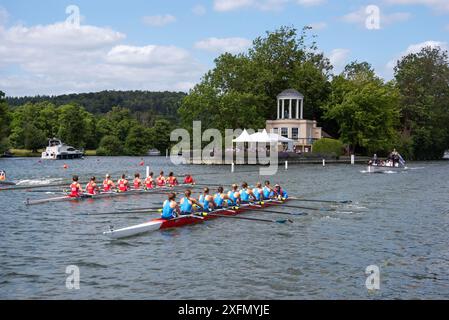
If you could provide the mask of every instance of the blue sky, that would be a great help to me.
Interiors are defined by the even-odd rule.
[[[406,53],[417,51],[425,45],[448,47],[449,31],[449,0],[355,0],[351,1],[331,0],[221,0],[147,1],[139,0],[117,1],[69,1],[43,0],[39,1],[1,0],[0,5],[0,89],[10,96],[98,91],[108,89],[178,90],[188,91],[213,64],[213,60],[221,53],[227,51],[234,53],[245,51],[254,38],[283,25],[295,26],[299,29],[306,25],[313,25],[319,47],[335,65],[335,72],[339,72],[344,65],[352,60],[367,61],[375,67],[377,73],[386,79],[391,79],[394,62]],[[377,14],[372,8],[366,11],[371,4],[378,8],[380,29],[368,29],[366,23],[370,14]],[[70,4],[78,7],[80,15],[80,24],[66,22],[71,13],[67,14],[66,9]]]

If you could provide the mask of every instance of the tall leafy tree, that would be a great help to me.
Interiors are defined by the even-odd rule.
[[[10,125],[11,118],[10,117],[8,105],[5,99],[5,95],[1,90],[0,93],[0,154],[3,154],[3,152],[7,151],[8,147],[9,147],[9,143],[7,138],[9,133]]]
[[[68,104],[62,106],[58,108],[59,116],[58,120],[59,124],[58,137],[68,144],[78,147],[85,147],[85,131],[85,123],[83,120],[84,113],[84,109],[78,106]]]
[[[411,156],[417,159],[440,159],[445,149],[449,149],[449,65],[448,52],[440,48],[425,47],[419,53],[412,53],[399,60],[395,69],[395,77],[401,100],[401,130],[403,142],[410,145]]]

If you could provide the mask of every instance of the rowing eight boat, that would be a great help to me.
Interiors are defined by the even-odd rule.
[[[218,213],[221,215],[233,216],[247,211],[259,209],[276,205],[281,205],[286,201],[268,200],[259,204],[244,204],[239,207],[218,209],[204,216],[190,215],[180,216],[170,220],[161,219],[161,218],[152,219],[151,221],[128,227],[115,230],[111,226],[109,230],[102,233],[104,235],[112,239],[120,239],[158,230],[180,227],[201,222],[218,217],[213,214]]]
[[[102,192],[98,194],[90,195],[92,194],[83,194],[78,197],[72,197],[67,195],[63,196],[34,200],[27,199],[24,203],[27,205],[35,205],[53,202],[79,201],[81,200],[90,199],[108,198],[122,196],[139,195],[141,194],[154,193],[162,191],[167,191],[172,190],[177,187],[192,186],[189,184],[182,184],[172,187],[155,187],[157,188],[147,190],[143,189],[135,189],[124,192]]]

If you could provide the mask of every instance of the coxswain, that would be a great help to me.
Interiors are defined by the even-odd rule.
[[[103,182],[103,191],[106,192],[111,192],[114,187],[115,189],[115,185],[114,183],[111,179],[111,176],[108,174],[106,174],[105,180]]]
[[[161,217],[163,219],[168,220],[172,219],[176,217],[180,214],[180,209],[176,201],[175,202],[176,194],[172,192],[171,191],[168,195],[168,199],[164,201],[163,206]]]
[[[168,178],[167,176],[166,182],[168,185],[168,186],[172,187],[178,185],[179,185],[179,183],[176,177],[175,177],[173,172],[170,172]]]
[[[252,193],[256,201],[262,201],[264,198],[262,184],[259,182],[257,182],[255,188],[252,189]]]
[[[70,197],[80,197],[82,193],[82,189],[80,184],[78,183],[78,179],[79,179],[77,175],[74,175],[72,179],[72,182],[70,186]]]
[[[129,183],[127,179],[125,174],[122,174],[121,179],[119,179],[117,183],[119,191],[120,192],[125,192],[129,190]]]
[[[223,206],[227,206],[228,202],[226,200],[230,199],[226,193],[224,193],[224,190],[222,186],[219,186],[217,190],[217,192],[214,196],[214,203],[216,208],[223,208]]]
[[[91,195],[93,195],[99,193],[100,190],[97,184],[96,183],[96,177],[94,176],[92,176],[89,182],[86,186],[86,192]]]
[[[161,171],[159,176],[156,178],[156,182],[158,187],[162,187],[165,186],[166,182],[166,178],[164,177],[164,173],[165,172]]]
[[[4,170],[0,170],[0,181],[5,181],[6,179],[6,172]]]
[[[231,187],[231,189],[228,193],[228,205],[232,206],[236,206],[240,205],[240,194],[238,190],[238,186],[237,184],[233,184]]]
[[[199,203],[202,205],[203,211],[209,211],[213,209],[214,209],[215,205],[214,201],[213,196],[209,194],[209,189],[210,188],[206,187],[203,189],[203,193],[200,195],[199,199]]]
[[[153,189],[155,186],[155,182],[153,178],[153,172],[150,172],[148,176],[146,178],[144,182],[145,186],[145,189]]]
[[[184,184],[189,184],[194,185],[195,183],[195,182],[193,178],[190,174],[187,174],[184,180]]]
[[[251,189],[248,188],[248,184],[245,182],[243,182],[241,186],[240,194],[240,198],[241,202],[246,203],[248,203],[255,198]]]
[[[273,198],[274,196],[274,191],[270,184],[270,183],[267,179],[264,183],[263,192],[263,199],[267,200]]]
[[[142,186],[142,180],[140,179],[140,175],[139,173],[135,173],[133,183],[134,189],[140,189]]]
[[[193,213],[193,209],[194,205],[198,206],[202,208],[203,208],[202,204],[197,200],[195,198],[191,197],[191,189],[190,191],[189,189],[185,191],[184,196],[180,201],[180,209],[181,215],[188,215]]]
[[[275,195],[278,200],[284,200],[288,198],[288,193],[284,190],[283,190],[279,184],[276,184],[274,190]]]

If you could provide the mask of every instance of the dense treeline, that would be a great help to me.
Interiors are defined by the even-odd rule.
[[[203,130],[209,128],[264,128],[266,119],[276,118],[276,95],[287,88],[295,88],[303,94],[305,104],[304,115],[306,119],[315,119],[324,130],[345,144],[351,152],[382,155],[396,148],[408,159],[440,159],[444,150],[449,149],[449,60],[447,51],[440,48],[423,48],[420,52],[407,55],[397,62],[394,72],[394,79],[388,82],[380,78],[368,62],[350,62],[341,74],[332,74],[333,67],[328,59],[319,51],[314,39],[309,36],[309,28],[304,28],[299,34],[295,28],[283,27],[254,40],[252,47],[245,53],[235,55],[228,53],[220,55],[215,61],[215,65],[188,94],[164,92],[158,93],[131,91],[113,91],[52,97],[5,98],[0,92],[0,152],[8,147],[36,149],[46,144],[46,138],[57,136],[73,146],[97,150],[98,154],[111,155],[125,154],[134,155],[144,154],[150,148],[165,149],[170,145],[169,136],[171,129],[180,125],[190,130],[193,120],[201,120]]]
[[[87,112],[95,114],[104,114],[112,110],[112,107],[117,106],[128,109],[137,117],[142,124],[147,125],[152,125],[157,115],[163,116],[174,122],[177,118],[176,116],[180,101],[187,95],[182,92],[166,92],[134,91],[103,91],[99,92],[91,93],[69,94],[56,96],[14,97],[7,97],[6,100],[9,106],[13,108],[29,103],[34,103],[49,102],[57,106],[70,104],[82,106]]]
[[[447,52],[439,48],[424,48],[418,53],[408,55],[397,63],[394,80],[387,82],[377,76],[369,63],[356,61],[348,64],[342,73],[337,75],[332,74],[333,67],[325,56],[320,53],[315,42],[309,41],[308,28],[304,28],[299,34],[295,28],[283,27],[273,32],[267,32],[266,36],[257,38],[248,52],[236,55],[224,53],[215,60],[215,65],[191,91],[183,101],[179,111],[184,127],[192,126],[192,120],[201,120],[204,128],[264,128],[266,119],[275,119],[276,95],[287,88],[293,88],[303,93],[305,103],[304,118],[317,120],[324,130],[345,144],[351,152],[366,154],[378,153],[382,156],[396,147],[407,159],[440,159],[445,149],[449,149],[449,62]]]

